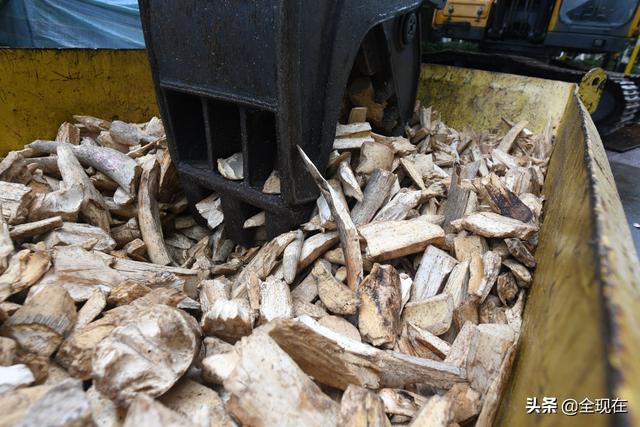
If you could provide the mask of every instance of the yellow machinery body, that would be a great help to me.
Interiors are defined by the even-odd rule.
[[[619,398],[628,400],[628,424],[640,424],[640,267],[603,147],[589,115],[580,101],[574,84],[490,72],[423,64],[418,97],[424,105],[432,105],[449,125],[459,129],[469,125],[478,130],[503,126],[502,117],[515,121],[527,120],[532,131],[541,132],[550,120],[554,130],[555,149],[548,167],[548,176],[543,192],[546,200],[538,250],[535,255],[538,265],[528,297],[521,338],[510,380],[502,386],[503,399],[498,411],[488,416],[501,426],[612,425],[611,418],[596,414],[568,417],[561,414],[526,415],[526,397],[556,397],[560,403],[565,399]],[[126,120],[143,121],[156,113],[152,83],[148,77],[144,53],[139,51],[94,51],[11,53],[4,51],[0,65],[0,109],[0,150],[16,149],[36,138],[52,138],[60,121],[71,120],[71,114],[91,114],[107,118],[119,117]],[[22,64],[7,64],[7,57],[23,58]],[[71,63],[59,64],[64,56],[74,58]],[[93,59],[94,65],[77,63]],[[19,75],[6,76],[7,69]]]
[[[446,22],[452,22],[469,23],[471,27],[486,28],[493,1],[494,0],[448,0],[445,6],[442,10],[437,10],[434,16],[433,25],[439,27]]]

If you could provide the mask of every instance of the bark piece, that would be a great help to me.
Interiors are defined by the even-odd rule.
[[[497,291],[499,298],[504,305],[510,305],[515,299],[518,295],[519,288],[518,288],[516,280],[513,274],[509,272],[498,275],[497,281]]]
[[[419,302],[434,296],[439,293],[445,279],[457,263],[456,259],[450,256],[445,252],[431,245],[429,245],[424,252],[418,269],[414,278],[413,284],[411,302]]]
[[[352,289],[335,279],[322,262],[317,262],[313,269],[312,273],[316,279],[317,283],[318,293],[320,299],[330,312],[342,315],[351,315],[355,314],[358,308],[359,301],[356,294]]]
[[[188,418],[166,407],[157,401],[153,399],[144,393],[139,393],[133,399],[124,422],[123,427],[141,427],[160,426],[183,427],[190,427],[195,424]]]
[[[25,364],[16,364],[18,365],[6,366],[0,366],[0,395],[6,393],[10,392],[18,388],[27,386],[33,383],[35,379],[30,369]]]
[[[41,426],[63,426],[67,427],[75,426],[90,425],[92,421],[91,409],[87,398],[82,388],[82,382],[74,379],[67,379],[50,388],[37,400],[33,404],[29,406],[28,410],[19,420],[15,422],[14,426],[18,427]]]
[[[399,415],[413,418],[419,410],[428,400],[426,397],[403,389],[382,388],[378,394],[384,405],[385,413],[392,415]]]
[[[373,141],[362,143],[360,155],[360,161],[356,170],[357,173],[362,174],[371,174],[375,169],[391,170],[394,157],[393,149],[387,145]]]
[[[356,327],[348,321],[343,318],[344,317],[329,315],[327,315],[318,319],[318,323],[323,326],[339,334],[349,338],[355,341],[361,342],[362,340],[360,333]]]
[[[384,351],[369,345],[352,340],[325,328],[309,317],[303,316],[295,320],[280,320],[275,322],[268,334],[277,342],[279,346],[291,356],[302,369],[321,383],[344,390],[350,383],[373,389],[384,387],[400,387],[414,383],[423,383],[448,388],[454,383],[464,381],[464,370],[439,362],[417,358],[391,351]]]
[[[530,268],[535,268],[536,264],[535,259],[529,250],[520,239],[514,238],[504,240],[510,253],[520,262],[526,266]]]
[[[397,181],[397,177],[392,173],[386,170],[376,169],[370,175],[364,190],[363,200],[356,203],[352,210],[351,215],[353,222],[356,226],[360,226],[369,223],[383,204],[390,192],[392,187]]]
[[[91,166],[108,176],[116,182],[130,194],[135,194],[136,185],[139,172],[139,168],[135,160],[124,154],[113,149],[89,146],[84,145],[82,146],[71,146],[74,155],[80,162],[84,166]],[[37,140],[26,146],[41,152],[51,154],[57,152],[57,147],[63,143],[52,141]]]
[[[391,265],[384,265],[374,264],[373,268],[369,274],[362,283],[359,292],[361,300],[359,310],[358,327],[364,341],[378,347],[393,348],[400,330],[400,313],[401,309],[400,278],[395,268]]]
[[[73,329],[77,316],[75,305],[65,289],[59,286],[48,286],[28,298],[24,305],[13,314],[4,324],[2,329],[3,335],[11,337],[25,350],[44,356],[49,356],[54,353],[64,338]]]
[[[38,250],[32,251],[27,248],[14,254],[10,259],[7,268],[0,277],[0,302],[3,301],[11,295],[15,294],[30,287],[40,280],[44,274],[48,271],[51,265],[51,258],[46,252]]]
[[[12,228],[10,232],[11,239],[22,240],[43,234],[51,230],[62,227],[64,223],[61,217],[56,216],[50,218],[38,221],[17,225]]]
[[[300,229],[295,232],[295,237],[293,241],[287,245],[284,251],[282,260],[284,280],[289,284],[293,283],[296,277],[300,258],[304,241],[304,234]]]
[[[362,258],[360,250],[359,235],[350,215],[347,204],[346,206],[338,194],[322,176],[315,166],[300,147],[298,147],[299,151],[304,163],[327,202],[337,226],[340,239],[341,246],[345,255],[345,259],[347,268],[347,284],[353,290],[357,290],[363,277],[363,269]]]
[[[158,190],[159,168],[157,161],[153,158],[147,158],[142,165],[142,172],[138,194],[138,221],[141,234],[144,241],[147,247],[147,251],[150,259],[154,264],[165,265],[170,264],[172,261],[164,242],[163,232],[160,221],[160,215],[156,197]]]
[[[141,238],[142,236],[140,232],[137,219],[134,214],[134,217],[130,218],[126,223],[117,227],[112,228],[111,234],[118,246],[123,246],[127,243],[137,238]]]
[[[367,243],[366,255],[370,260],[382,261],[397,258],[422,251],[430,244],[444,243],[444,232],[441,227],[430,222],[426,216],[421,216],[416,218],[407,220],[376,222],[365,225],[359,227],[359,231]]]
[[[360,427],[364,426],[377,427],[392,427],[385,413],[384,406],[377,394],[371,391],[355,385],[349,385],[342,396],[338,424],[339,426],[350,427]]]
[[[483,186],[483,191],[487,193],[485,198],[489,203],[494,212],[526,223],[532,219],[533,214],[529,208],[512,192],[504,184],[493,172],[490,176],[488,184]]]
[[[238,349],[240,355],[236,366],[224,381],[224,388],[232,394],[227,407],[240,422],[246,425],[263,426],[318,426],[335,425],[338,417],[339,406],[323,393],[275,342],[265,334],[256,334],[242,340]]]
[[[275,319],[288,319],[293,317],[293,303],[288,284],[282,280],[268,280],[260,283],[259,289],[260,295],[260,319],[265,323]]]
[[[162,304],[155,304],[145,310],[141,310],[134,320],[125,323],[112,330],[109,335],[98,344],[92,362],[92,376],[97,390],[120,404],[127,405],[141,392],[154,396],[164,394],[183,375],[194,360],[199,344],[200,330],[195,319],[185,313]]]
[[[424,299],[418,302],[410,302],[406,304],[402,316],[402,323],[410,323],[422,329],[425,329],[435,335],[441,335],[447,331],[451,325],[453,313],[453,301],[451,295],[447,293],[443,293],[435,296]]]
[[[460,177],[459,168],[454,166],[444,210],[444,225],[445,232],[450,233],[452,230],[451,222],[462,217],[464,215],[468,202],[470,190],[461,186],[459,181]]]
[[[140,283],[132,281],[125,281],[113,287],[106,301],[111,305],[115,306],[128,304],[137,299],[149,293],[152,289]]]
[[[244,173],[243,156],[242,151],[234,154],[227,158],[221,158],[217,159],[217,168],[220,174],[227,179],[232,180],[242,180],[244,177]]]
[[[198,212],[207,222],[208,227],[213,230],[217,227],[223,222],[224,218],[222,211],[221,205],[221,201],[220,197],[216,194],[212,194],[212,195],[202,200],[195,205]]]
[[[515,219],[503,216],[490,212],[477,212],[455,221],[455,226],[477,234],[484,237],[502,238],[515,237],[525,240],[529,239],[538,231],[538,227],[534,225],[521,222]]]
[[[135,239],[123,246],[123,250],[129,257],[135,260],[145,262],[146,260],[146,245],[143,240],[139,239]]]
[[[224,403],[215,391],[194,381],[184,378],[175,385],[166,393],[157,400],[170,409],[177,412],[191,421],[191,425],[197,425],[203,427],[230,427],[234,425],[230,417],[225,408]]]
[[[35,196],[31,189],[23,184],[0,181],[0,199],[1,213],[8,224],[19,224],[25,222],[30,213],[29,208]]]

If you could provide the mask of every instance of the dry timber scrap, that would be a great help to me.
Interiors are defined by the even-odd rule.
[[[489,425],[497,409],[519,339],[523,311],[536,263],[534,256],[543,209],[541,190],[553,144],[550,134],[533,135],[524,123],[505,120],[501,129],[457,130],[447,127],[436,111],[418,105],[404,137],[387,137],[374,133],[362,108],[353,111],[350,123],[339,124],[327,171],[319,171],[300,149],[300,156],[321,192],[314,212],[304,225],[253,247],[240,247],[227,238],[220,199],[215,193],[195,204],[201,218],[191,216],[167,149],[163,125],[157,117],[142,125],[75,115],[73,122],[62,124],[55,141],[37,140],[6,156],[0,164],[0,426],[47,425],[149,426],[153,425],[216,426],[304,426],[409,425],[416,426]],[[220,175],[235,181],[244,175],[241,154],[216,160]],[[281,186],[276,170],[265,183],[263,192],[278,195]],[[262,211],[246,221],[246,228],[264,229],[265,217]]]

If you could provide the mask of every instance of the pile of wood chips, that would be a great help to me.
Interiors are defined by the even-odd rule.
[[[471,423],[490,425],[515,354],[526,292],[532,281],[533,257],[542,210],[541,189],[552,146],[549,127],[543,135],[533,135],[523,122],[480,133],[449,129],[430,108],[418,107],[404,137],[383,137],[372,132],[364,108],[353,108],[347,125],[338,125],[333,154],[323,177],[301,151],[301,157],[322,192],[311,221],[258,247],[243,248],[226,239],[219,197],[212,195],[196,206],[210,227],[200,227],[189,213],[169,156],[161,120],[138,125],[75,115],[76,123],[62,123],[55,142],[38,140],[6,156],[0,166],[0,426],[48,425],[149,426],[278,426],[387,425],[446,426]],[[217,164],[234,179],[242,175],[242,165],[222,158]],[[277,174],[273,174],[264,191],[278,193]],[[247,220],[246,227],[263,227],[263,214]]]

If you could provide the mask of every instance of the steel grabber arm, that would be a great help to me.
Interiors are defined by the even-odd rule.
[[[227,232],[237,242],[250,242],[252,235],[241,227],[245,219],[259,210],[265,210],[267,231],[272,236],[291,228],[306,220],[318,192],[298,157],[296,146],[300,145],[321,171],[328,160],[335,134],[335,126],[351,105],[370,104],[370,121],[381,132],[399,134],[412,113],[420,67],[420,10],[423,0],[355,0],[321,1],[287,0],[179,0],[140,0],[142,22],[160,109],[166,128],[170,150],[191,203],[211,189],[221,194]],[[241,182],[225,180],[216,170],[216,159],[243,152],[245,176]],[[261,186],[272,170],[277,170],[281,180],[281,196],[261,193]]]

